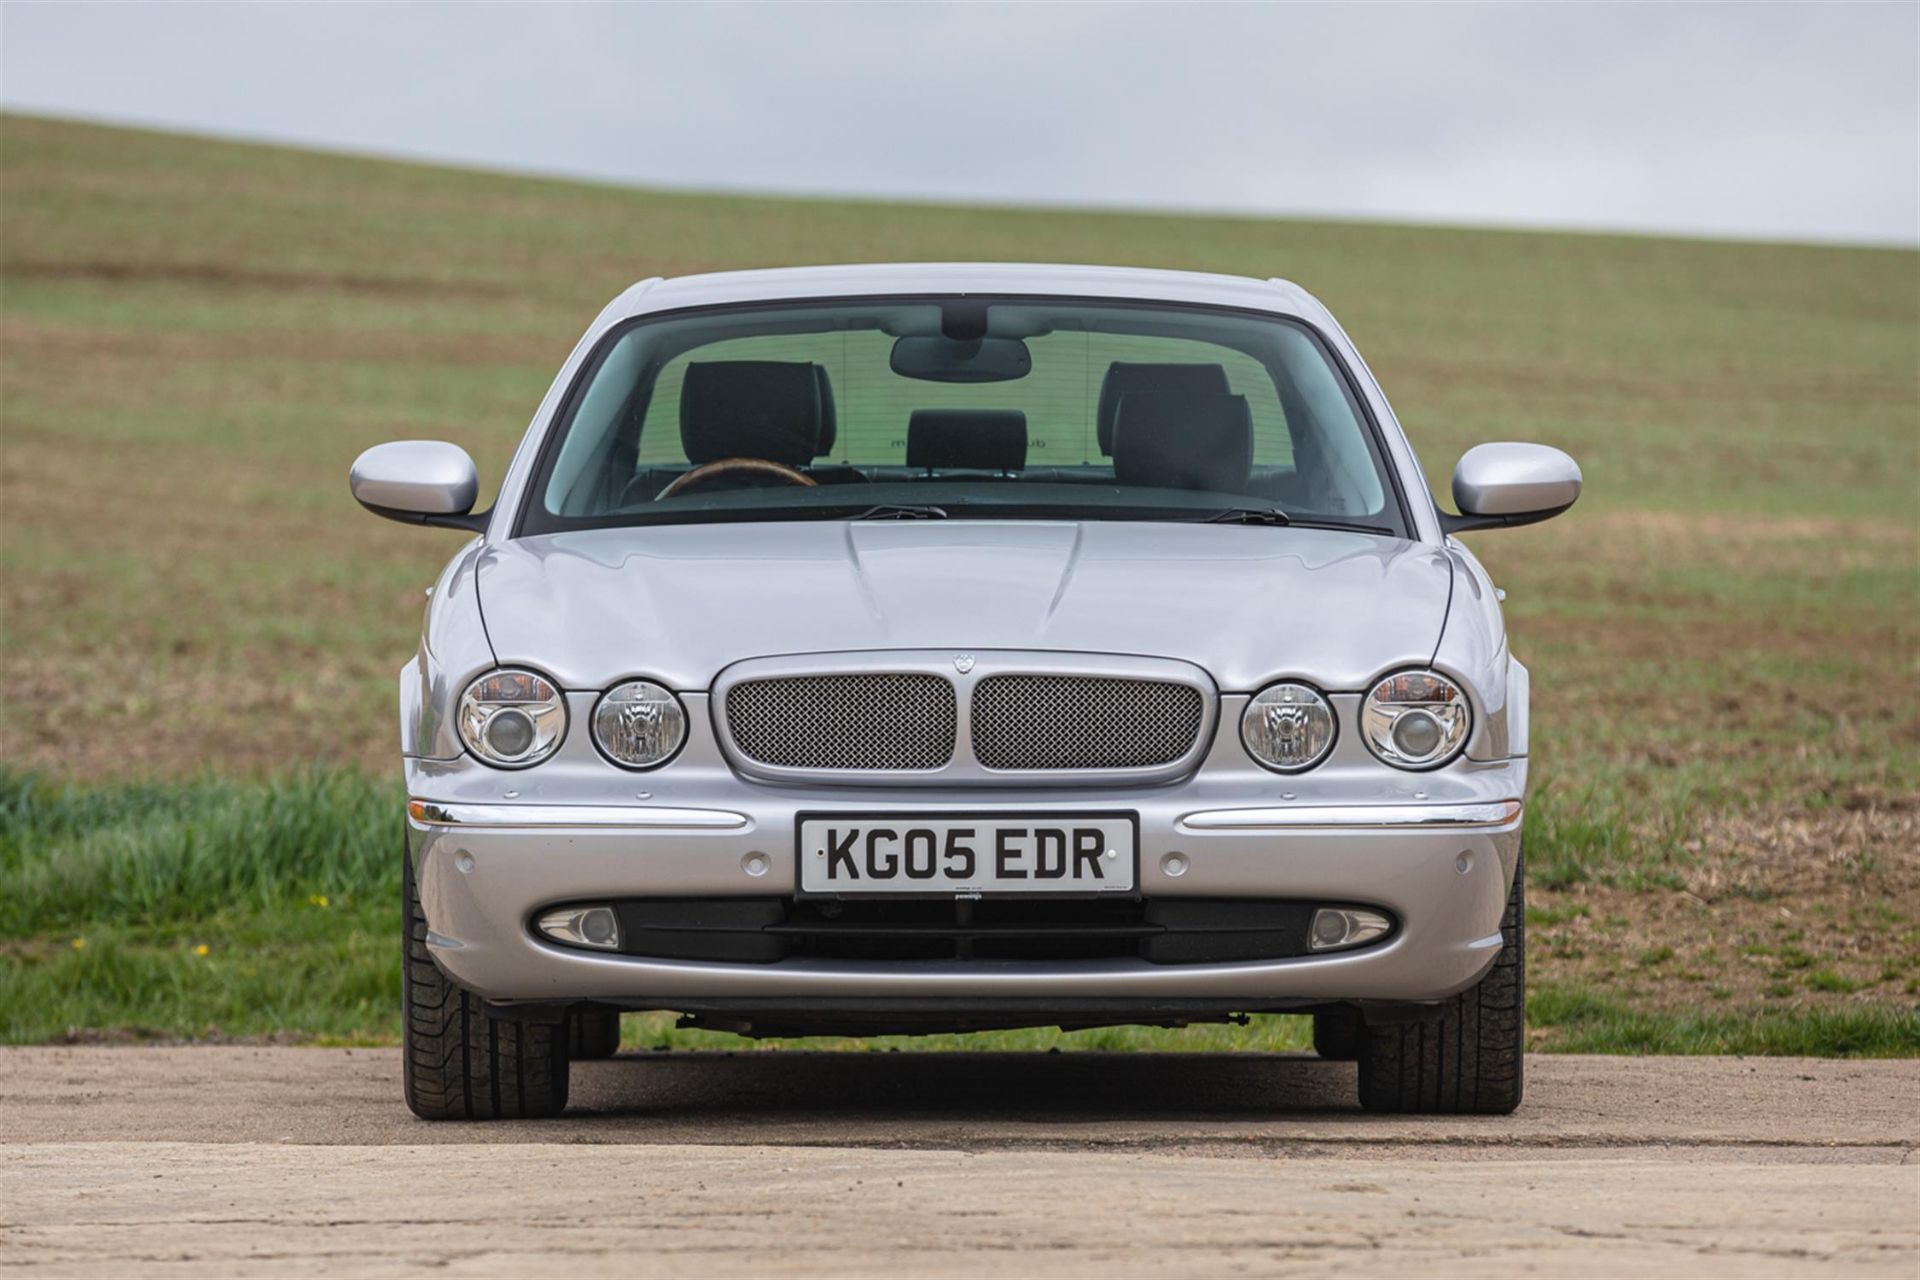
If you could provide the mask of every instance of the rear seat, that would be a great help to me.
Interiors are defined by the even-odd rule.
[[[908,470],[921,473],[971,471],[1008,476],[1025,469],[1028,443],[1026,414],[1016,410],[921,409],[910,414],[906,458]]]

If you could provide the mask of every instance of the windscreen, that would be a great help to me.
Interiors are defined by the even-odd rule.
[[[910,516],[1053,519],[1203,519],[1268,514],[1271,522],[1346,524],[1405,536],[1377,441],[1342,374],[1309,328],[1280,317],[1172,306],[969,296],[814,302],[705,310],[638,321],[604,341],[541,456],[521,532],[628,524]]]

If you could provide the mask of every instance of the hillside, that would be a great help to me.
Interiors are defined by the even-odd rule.
[[[1920,253],[1897,251],[1266,220],[708,197],[627,190],[0,116],[0,628],[0,738],[7,767],[58,781],[272,776],[311,761],[394,774],[393,674],[414,646],[422,590],[458,538],[373,520],[347,497],[346,464],[369,443],[427,435],[463,443],[494,482],[557,365],[601,303],[640,276],[758,265],[901,259],[1093,261],[1293,277],[1330,303],[1382,379],[1437,484],[1472,442],[1530,438],[1568,448],[1586,468],[1587,496],[1570,516],[1536,529],[1474,536],[1504,588],[1517,652],[1534,670],[1537,801],[1529,851],[1544,905],[1543,965],[1642,1005],[1912,1002],[1920,972],[1920,731],[1915,700],[1920,471]]]

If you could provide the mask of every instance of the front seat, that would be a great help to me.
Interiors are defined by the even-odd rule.
[[[825,366],[815,363],[812,367],[818,388],[821,406],[820,434],[815,447],[815,463],[806,471],[819,485],[865,483],[869,477],[855,466],[830,462],[831,456],[837,444],[837,411],[829,373]]]
[[[810,363],[765,361],[714,361],[689,363],[683,375],[680,400],[680,432],[683,451],[692,465],[732,458],[762,458],[799,469],[808,466],[819,451],[832,447],[831,428],[826,424],[825,371]],[[646,468],[628,480],[620,503],[624,506],[652,500],[662,487],[684,473],[684,468]],[[731,488],[780,484],[777,479],[741,475],[728,478]]]
[[[1246,397],[1224,393],[1136,392],[1122,397],[1117,409],[1113,442],[1115,475],[1120,484],[1245,494],[1252,472],[1253,437],[1250,411]]]
[[[1155,392],[1181,392],[1201,394],[1225,394],[1231,390],[1224,366],[1217,364],[1125,362],[1116,361],[1110,364],[1103,378],[1096,411],[1096,434],[1101,455],[1110,457],[1114,452],[1114,425],[1121,399],[1128,394]]]
[[[713,361],[689,363],[683,378],[680,403],[680,434],[685,457],[695,465],[732,458],[759,458],[797,468],[806,467],[820,453],[824,419],[821,377],[813,363],[765,361]]]

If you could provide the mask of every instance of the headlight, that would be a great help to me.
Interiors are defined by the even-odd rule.
[[[1261,690],[1249,702],[1241,722],[1243,742],[1250,755],[1262,765],[1281,772],[1297,772],[1315,766],[1328,754],[1335,740],[1336,728],[1332,709],[1324,697],[1303,683],[1281,682]]]
[[[1392,766],[1409,769],[1435,768],[1456,756],[1465,744],[1471,724],[1471,710],[1464,690],[1454,681],[1433,672],[1404,672],[1391,675],[1378,682],[1365,698],[1360,715],[1362,736],[1375,755]]]
[[[461,696],[458,712],[459,733],[466,746],[483,762],[502,768],[523,768],[539,763],[553,753],[565,736],[568,718],[564,699],[550,681],[530,671],[510,669],[492,672],[473,681]]]
[[[611,761],[628,768],[641,769],[653,768],[671,759],[685,741],[687,726],[686,712],[676,697],[664,687],[647,680],[632,680],[611,688],[596,705],[592,719],[593,740]]]

